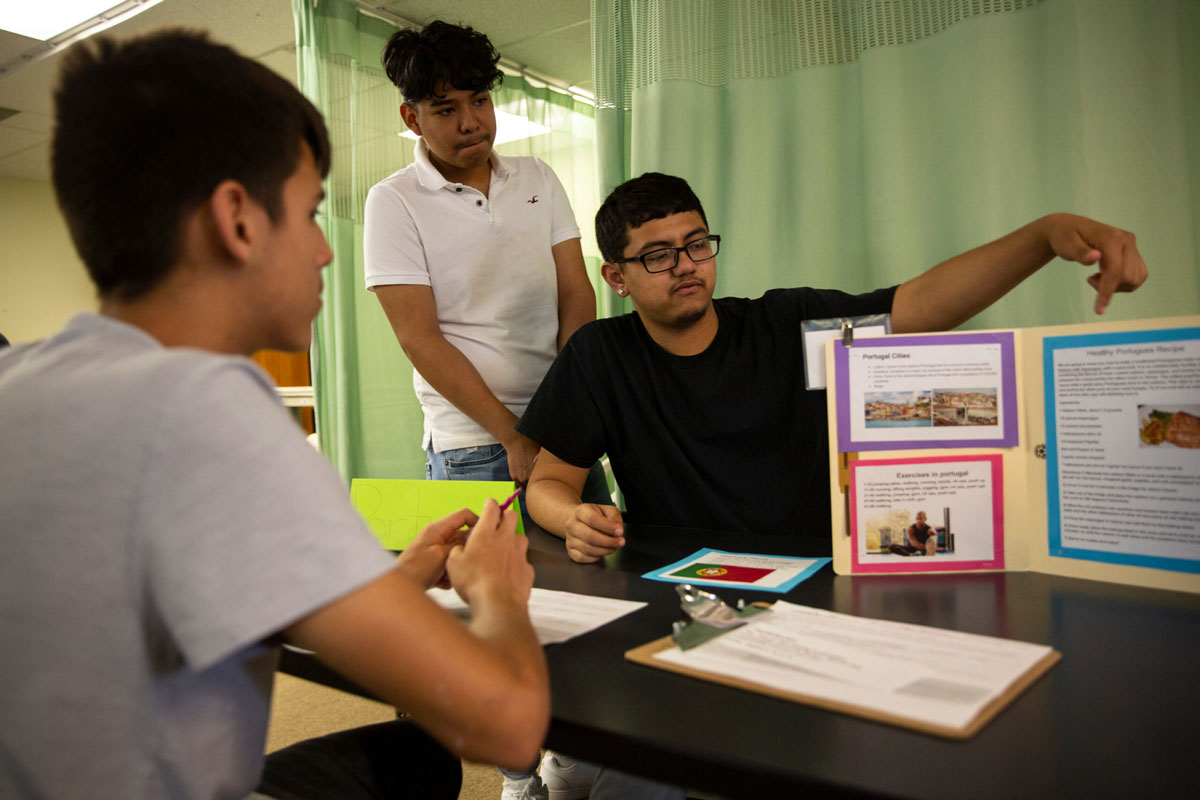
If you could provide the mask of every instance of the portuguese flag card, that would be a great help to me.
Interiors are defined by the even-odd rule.
[[[688,583],[702,585],[733,586],[762,591],[785,593],[830,562],[830,558],[810,558],[727,552],[706,547],[681,560],[643,575],[647,579],[679,583]]]

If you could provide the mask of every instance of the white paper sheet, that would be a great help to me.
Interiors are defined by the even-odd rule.
[[[534,588],[531,593],[529,608],[530,617],[541,645],[563,642],[598,628],[647,604],[641,602],[599,597],[546,589]],[[470,620],[470,609],[453,590],[435,589],[427,592],[437,603],[465,621]]]
[[[807,388],[811,390],[826,388],[826,372],[825,343],[831,339],[839,338],[843,335],[840,327],[823,330],[810,330],[803,333],[805,353]],[[888,332],[884,325],[866,325],[854,328],[854,335],[858,337],[884,337]]]
[[[960,729],[966,728],[987,703],[1004,693],[1022,674],[1050,652],[1050,647],[922,626],[869,619],[806,607],[780,601],[757,621],[686,652],[674,647],[653,656],[658,660],[691,668],[726,675],[774,688],[906,718],[916,722]]]

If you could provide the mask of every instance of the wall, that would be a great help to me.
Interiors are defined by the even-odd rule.
[[[76,311],[96,309],[93,288],[76,254],[54,199],[52,188],[48,182],[5,177],[0,177],[0,321],[0,332],[14,343],[43,338],[57,331]]]

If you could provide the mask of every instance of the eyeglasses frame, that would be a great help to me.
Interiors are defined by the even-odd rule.
[[[617,259],[613,262],[619,264],[625,263],[640,262],[648,274],[658,274],[672,270],[678,266],[680,253],[684,253],[693,263],[701,263],[714,259],[718,253],[721,239],[721,235],[707,234],[706,236],[691,240],[682,246],[657,248],[639,256]],[[667,251],[674,251],[674,259],[670,267],[658,270],[651,270],[645,260],[649,256]],[[688,250],[690,246],[701,241],[709,241],[715,244],[713,253],[709,257],[698,259],[694,258]]]

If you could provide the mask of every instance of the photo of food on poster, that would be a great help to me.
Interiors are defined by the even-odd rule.
[[[945,334],[936,336],[856,339],[851,348],[833,344],[838,412],[838,448],[841,453],[867,450],[962,447],[1007,447],[1017,445],[1017,409],[1014,350],[1012,332]]]
[[[1200,573],[1200,328],[1178,328],[1045,338],[1043,343],[1047,440],[1047,493],[1049,553],[1053,556]]]
[[[1004,570],[1002,475],[1001,457],[997,455],[870,460],[858,460],[850,463],[850,485],[852,562],[855,572],[922,572],[946,570]]]
[[[1186,404],[1169,402],[1145,404],[1138,407],[1140,447],[1155,447],[1165,445],[1164,449],[1200,450],[1200,404]]]

